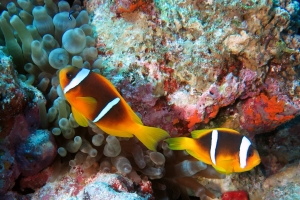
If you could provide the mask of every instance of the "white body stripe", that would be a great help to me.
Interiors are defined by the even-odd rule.
[[[82,68],[77,74],[71,81],[64,89],[64,94],[65,94],[70,90],[75,87],[79,84],[87,77],[90,72],[90,70],[85,68]]]
[[[210,153],[210,157],[212,161],[214,164],[215,166],[216,164],[216,158],[215,153],[216,155],[216,150],[218,138],[218,132],[217,130],[213,130],[212,133],[211,142]]]
[[[95,123],[99,121],[107,112],[109,112],[110,109],[117,104],[120,100],[120,98],[116,98],[110,102],[102,109],[100,113],[93,121]]]
[[[247,155],[249,148],[251,144],[251,143],[247,137],[246,139],[245,135],[242,139],[242,141],[240,145],[239,156],[240,162],[240,166],[241,168],[245,168],[247,163],[246,164],[247,160]]]

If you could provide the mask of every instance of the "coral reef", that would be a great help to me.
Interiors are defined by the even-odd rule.
[[[289,192],[291,198],[296,198],[298,185],[291,181],[286,186],[270,184],[279,170],[298,175],[295,171],[282,168],[289,163],[298,161],[297,146],[299,137],[295,132],[297,125],[286,124],[292,127],[275,129],[299,114],[299,60],[299,3],[293,0],[279,1],[264,0],[260,1],[245,0],[211,1],[155,0],[118,0],[114,1],[100,0],[85,1],[86,10],[82,10],[82,2],[75,0],[71,6],[63,0],[57,4],[51,0],[37,1],[18,0],[14,2],[1,1],[0,32],[1,50],[12,57],[13,62],[1,52],[0,99],[2,108],[0,112],[1,164],[0,194],[7,198],[21,195],[11,191],[17,178],[22,176],[15,187],[34,189],[35,193],[26,195],[30,198],[37,198],[51,191],[54,197],[87,198],[96,198],[102,187],[111,192],[106,198],[151,198],[152,194],[156,198],[187,199],[190,194],[201,198],[218,196],[229,191],[246,190],[251,200],[263,197],[267,199],[281,198],[284,192]],[[91,122],[88,128],[80,127],[74,119],[70,106],[64,97],[57,75],[59,70],[70,64],[79,67],[87,68],[108,78],[116,87],[124,98],[141,119],[145,125],[159,127],[169,132],[172,137],[183,135],[188,136],[188,132],[198,128],[224,127],[233,128],[249,136],[257,146],[262,157],[263,171],[259,168],[243,174],[233,174],[225,178],[203,163],[197,163],[184,153],[171,151],[163,141],[158,144],[157,152],[148,151],[138,140],[110,137]],[[51,167],[45,169],[54,159],[56,146],[58,155]],[[279,172],[277,177],[284,178],[284,173]],[[268,134],[262,133],[276,130]],[[10,184],[4,184],[8,179]]]
[[[280,126],[275,130],[271,132],[264,134],[256,136],[257,146],[261,156],[262,163],[264,167],[265,173],[268,176],[275,174],[287,165],[291,163],[296,162],[300,158],[298,153],[299,149],[300,141],[298,132],[299,128],[299,117],[296,117],[295,119],[285,124]]]
[[[70,173],[65,175],[61,180],[51,183],[46,184],[43,188],[39,189],[35,194],[29,195],[30,199],[52,198],[59,199],[116,199],[130,199],[135,200],[150,199],[151,195],[150,193],[139,193],[141,194],[134,193],[134,187],[133,183],[129,178],[123,177],[119,175],[107,173],[96,173],[91,177],[87,178],[80,168],[76,168],[78,169],[73,169],[74,173]]]
[[[288,5],[292,8],[284,10],[285,6],[267,1],[262,1],[255,3],[248,1],[241,4],[234,1],[221,2],[217,1],[210,2],[202,1],[198,2],[182,1],[177,1],[156,1],[141,8],[139,12],[123,13],[116,21],[114,16],[119,16],[110,10],[114,5],[106,1],[89,2],[86,7],[96,13],[92,24],[96,26],[98,37],[97,45],[104,56],[100,58],[102,62],[101,73],[106,75],[120,90],[132,107],[141,114],[144,123],[159,126],[169,131],[171,135],[183,134],[188,130],[192,130],[200,123],[205,123],[216,117],[221,108],[239,102],[242,108],[239,118],[241,122],[240,129],[245,129],[249,132],[255,129],[256,133],[261,133],[272,130],[299,112],[297,94],[290,98],[290,92],[296,89],[297,83],[293,82],[295,73],[294,67],[299,63],[299,53],[297,49],[299,45],[296,41],[297,35],[292,30],[287,34],[291,24],[296,23],[295,15],[297,3],[292,2]],[[277,85],[281,92],[277,100],[287,104],[284,109],[276,112],[284,116],[271,123],[272,118],[260,119],[265,125],[256,130],[255,119],[250,119],[247,125],[252,106],[247,113],[243,110],[260,94],[265,92],[269,99],[279,95],[275,87],[278,81],[286,81],[286,85]],[[95,8],[97,3],[102,6]],[[122,26],[122,31],[116,28]],[[257,102],[263,104],[262,100]]]
[[[0,112],[1,140],[1,177],[1,185],[0,192],[3,194],[14,186],[15,182],[19,175],[26,176],[38,172],[52,163],[56,155],[56,144],[52,135],[48,131],[40,130],[38,129],[40,125],[38,103],[40,101],[44,102],[44,97],[40,91],[17,78],[17,75],[13,68],[11,58],[7,57],[1,50],[0,54],[1,66],[0,86],[1,90],[1,104],[2,108]]]

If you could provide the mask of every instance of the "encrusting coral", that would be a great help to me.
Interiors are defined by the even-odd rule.
[[[69,65],[87,68],[106,77],[113,83],[140,118],[146,125],[159,127],[169,132],[171,136],[179,136],[187,133],[201,125],[210,122],[209,126],[235,127],[254,138],[255,134],[273,130],[299,113],[299,69],[295,66],[299,64],[299,2],[290,0],[280,1],[199,1],[165,0],[118,1],[95,0],[85,1],[86,10],[82,10],[81,1],[74,0],[72,7],[66,1],[61,1],[57,4],[51,0],[37,1],[20,0],[7,4],[7,11],[3,9],[0,19],[0,38],[1,50],[12,57],[15,68],[19,74],[13,73],[11,60],[1,54],[1,69],[9,70],[1,74],[1,103],[4,109],[0,111],[1,135],[1,158],[4,167],[1,168],[0,193],[8,197],[18,197],[17,192],[10,192],[16,180],[15,190],[34,189],[36,193],[25,195],[34,199],[42,196],[57,198],[61,197],[98,198],[93,188],[106,188],[113,193],[107,196],[128,192],[127,198],[144,199],[158,198],[187,199],[192,195],[202,198],[220,196],[220,187],[216,179],[225,178],[210,166],[192,158],[184,152],[173,152],[165,142],[159,142],[157,152],[148,151],[137,139],[120,138],[106,134],[91,122],[88,128],[80,127],[72,115],[70,106],[66,100],[58,79],[58,71]],[[12,138],[23,143],[16,149],[11,144]],[[252,171],[239,177],[260,177]],[[56,147],[58,155],[52,166],[46,168],[54,158]],[[38,146],[42,146],[39,150],[30,154],[24,154]],[[23,128],[20,136],[16,135],[18,128]],[[224,181],[232,182],[231,176]],[[4,180],[9,180],[9,184],[3,184]],[[36,133],[43,138],[35,138]],[[103,184],[102,179],[109,179]],[[31,146],[33,138],[35,146]],[[43,152],[46,156],[41,159]],[[0,6],[6,5],[4,1]],[[111,175],[105,173],[116,173]]]

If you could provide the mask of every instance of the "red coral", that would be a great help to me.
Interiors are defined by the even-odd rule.
[[[144,180],[139,183],[140,187],[142,193],[147,194],[145,193],[152,194],[153,194],[152,185],[150,181],[146,181]]]
[[[242,127],[253,134],[258,133],[271,131],[281,124],[295,117],[296,116],[289,112],[285,109],[286,103],[282,100],[278,100],[277,96],[268,97],[264,94],[262,92],[259,96],[251,98],[245,101],[242,105],[242,116],[240,120]]]
[[[34,190],[39,188],[46,184],[46,183],[48,179],[52,174],[53,172],[53,168],[51,167],[49,167],[44,170],[40,172],[37,174],[27,177],[21,179],[20,184],[21,188],[25,189],[26,188],[30,188]]]
[[[199,119],[198,112],[199,111],[195,110],[193,115],[189,117],[187,121],[189,121],[188,128],[191,128],[192,127],[197,123],[201,122],[202,120],[200,117]]]
[[[222,199],[223,200],[248,200],[249,198],[248,199],[248,194],[244,191],[240,190],[242,191],[230,191],[223,193],[221,197]]]
[[[149,0],[117,0],[116,3],[115,8],[116,6],[116,13],[120,13],[131,12],[135,11],[137,8],[147,3],[149,3]]]

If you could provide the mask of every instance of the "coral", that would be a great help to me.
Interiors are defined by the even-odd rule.
[[[32,133],[19,145],[15,148],[16,160],[20,168],[20,171],[23,176],[33,175],[50,165],[54,159],[56,155],[56,144],[53,136],[49,131],[43,130],[38,130]]]
[[[104,1],[95,11],[95,17],[93,23],[97,28],[99,49],[103,54],[103,58],[99,58],[102,63],[99,67],[102,74],[106,75],[121,91],[127,101],[131,103],[132,108],[140,113],[145,124],[159,126],[169,131],[171,135],[182,134],[187,130],[193,130],[199,123],[207,123],[212,119],[216,117],[220,109],[244,99],[255,96],[262,92],[265,78],[269,76],[267,62],[271,65],[280,65],[280,61],[284,60],[284,67],[290,69],[299,62],[298,57],[297,46],[290,47],[283,30],[288,30],[289,14],[278,6],[274,8],[266,1],[256,4],[248,3],[235,5],[235,1],[230,1],[225,4],[221,5],[219,1],[214,1],[213,5],[206,5],[202,1],[197,3],[177,1],[156,1],[137,12],[124,14],[118,20],[114,20],[114,15],[109,8],[114,5]],[[164,105],[162,109],[157,109],[157,104]],[[280,33],[284,39],[278,43]],[[169,125],[174,121],[179,123],[175,126]],[[278,28],[269,30],[275,23]],[[92,8],[93,2],[89,2],[87,6]],[[108,28],[103,30],[98,24]],[[127,51],[126,58],[122,53]],[[241,14],[235,10],[242,10]],[[115,27],[122,27],[122,31]],[[114,66],[120,66],[117,70]],[[127,83],[133,83],[133,87]],[[260,132],[268,131],[260,129]],[[140,95],[142,91],[147,91]]]
[[[298,153],[300,146],[300,141],[298,132],[299,128],[299,117],[293,118],[293,120],[278,127],[273,131],[261,135],[257,135],[256,138],[257,143],[257,147],[261,154],[261,158],[264,168],[266,176],[269,176],[275,174],[283,168],[290,163],[297,161],[300,158]]]
[[[53,167],[48,167],[40,172],[35,174],[31,176],[23,177],[22,178],[20,181],[20,188],[24,190],[25,189],[31,189],[35,190],[40,188],[46,184],[48,180],[52,175],[54,170]]]
[[[268,97],[263,93],[259,96],[247,99],[245,103],[242,104],[241,109],[242,107],[243,116],[240,121],[241,122],[241,126],[253,135],[256,133],[259,133],[263,131],[272,131],[278,126],[286,122],[295,117],[295,111],[293,114],[289,108],[289,103],[287,103],[283,100],[278,100],[276,96]]]
[[[248,200],[248,196],[246,192],[244,191],[231,191],[223,193],[221,197],[222,199],[223,200]]]
[[[278,173],[271,176],[266,179],[263,184],[263,188],[267,191],[264,197],[264,199],[268,200],[269,199],[282,199],[280,198],[289,199],[298,199],[300,196],[298,191],[300,186],[299,179],[299,163],[295,163],[287,166],[279,172]]]
[[[34,173],[38,172],[49,165],[55,157],[56,146],[52,135],[48,134],[43,140],[33,141],[34,138],[39,139],[44,136],[44,130],[36,130],[40,126],[38,102],[44,98],[40,91],[30,85],[28,85],[17,78],[16,73],[13,69],[13,65],[11,59],[2,52],[0,52],[1,62],[1,82],[1,102],[2,108],[0,114],[1,138],[1,147],[2,151],[1,156],[4,166],[2,166],[1,177],[2,177],[1,182],[6,182],[0,186],[1,194],[5,194],[7,190],[11,189],[14,185],[15,181],[21,173],[25,176]],[[38,155],[39,153],[41,157],[34,157],[34,155]]]
[[[15,180],[17,179],[20,173],[15,160],[7,148],[1,145],[0,148],[0,172],[1,176],[0,181],[0,194],[2,195],[6,193],[6,191],[11,190],[14,185]]]
[[[78,168],[74,170],[74,173],[69,173],[64,176],[61,180],[53,183],[47,183],[44,187],[40,189],[34,194],[30,195],[30,199],[50,198],[61,199],[75,198],[82,199],[88,198],[89,199],[135,199],[133,200],[142,199],[150,199],[151,195],[148,191],[140,194],[135,193],[133,182],[127,178],[123,177],[119,175],[106,173],[96,173],[93,177],[87,178],[84,177],[84,170]],[[149,181],[142,181],[148,183],[149,185]]]
[[[136,10],[136,9],[144,4],[146,4],[150,2],[149,0],[117,0],[115,3],[115,9],[116,13],[121,13],[132,12]]]

